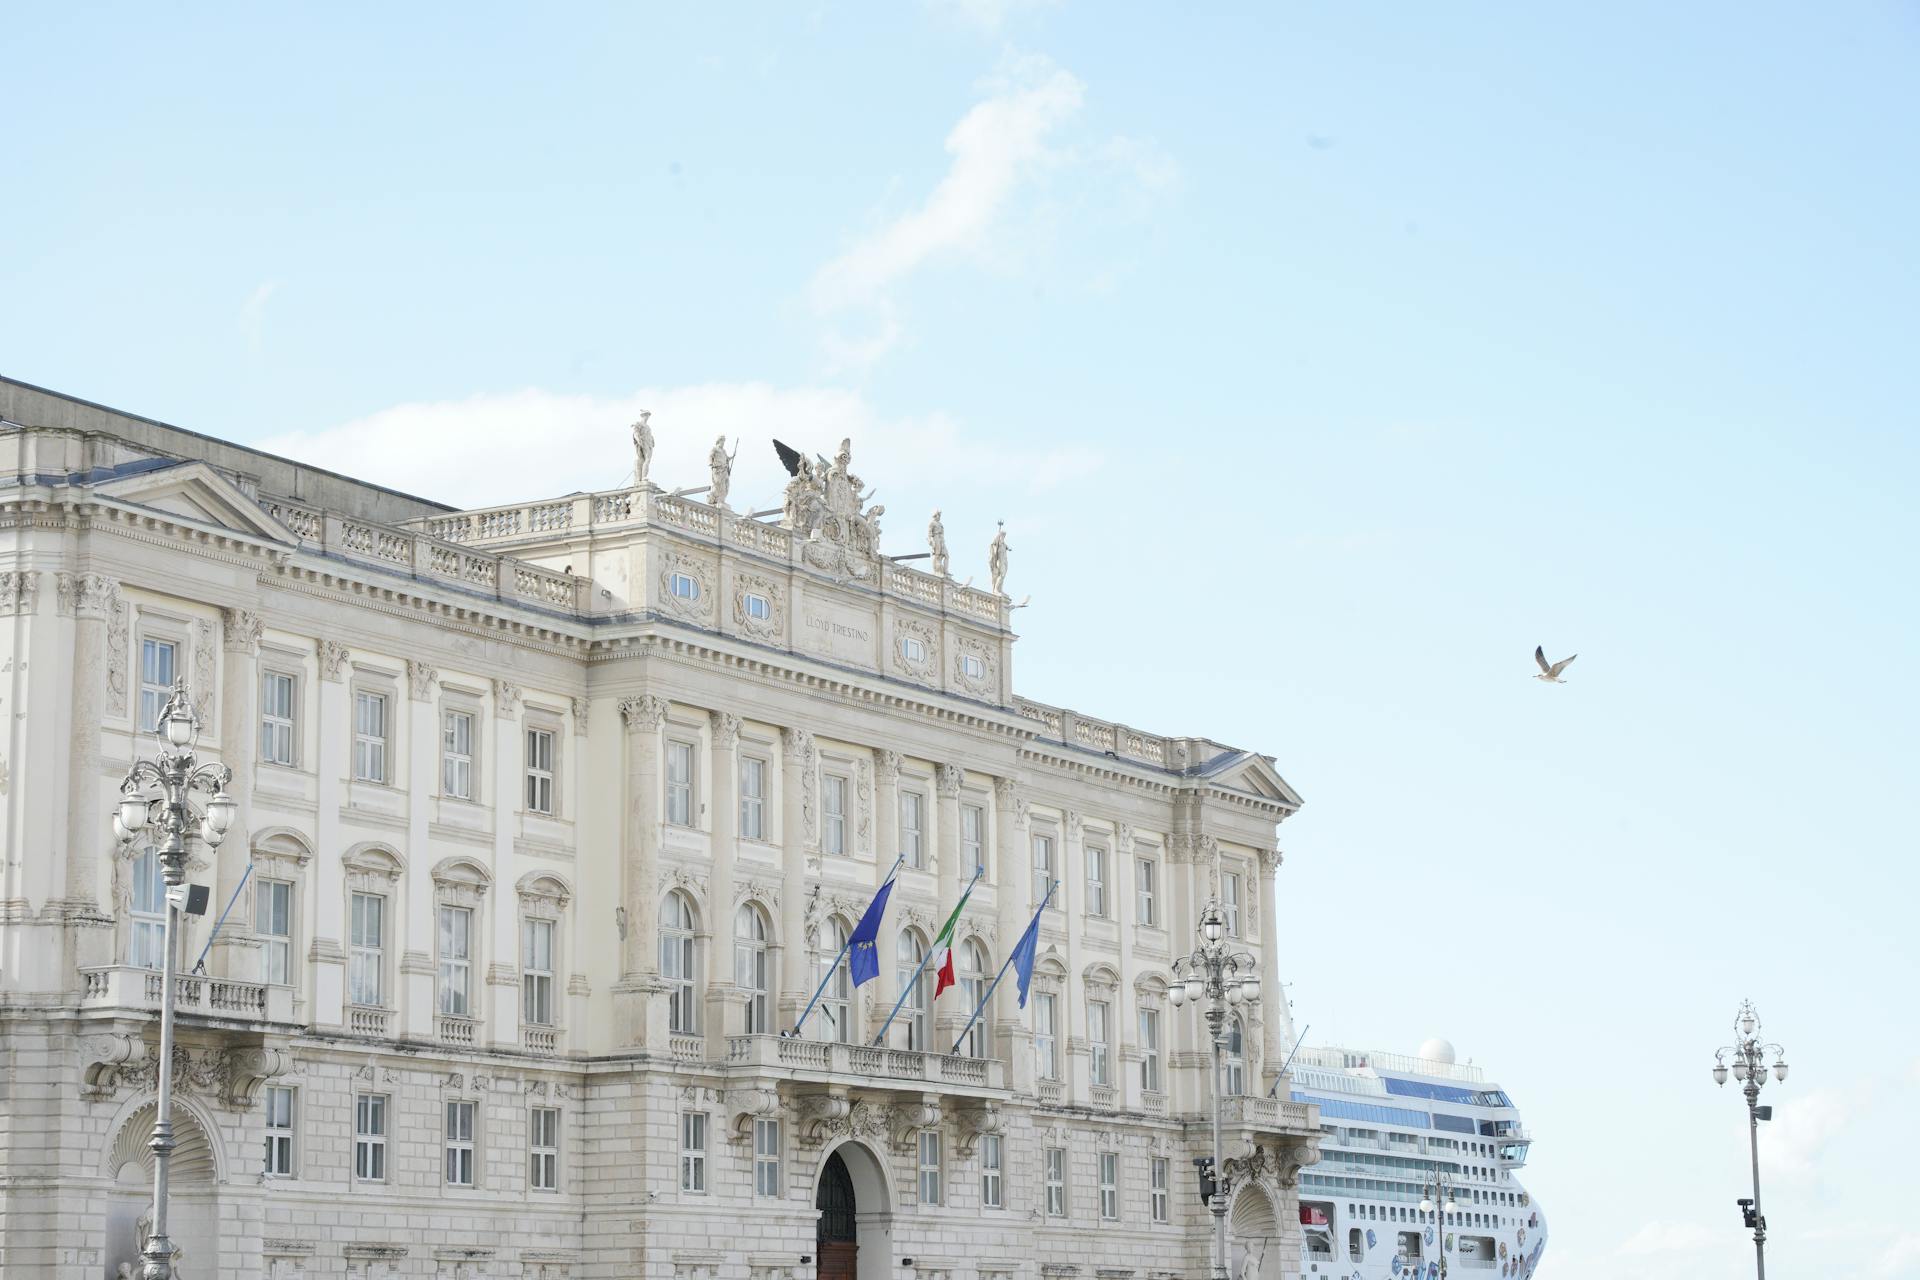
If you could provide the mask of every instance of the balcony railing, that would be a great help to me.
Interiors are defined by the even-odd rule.
[[[476,1041],[476,1035],[479,1023],[471,1018],[447,1015],[439,1015],[436,1020],[436,1035],[441,1042],[460,1046],[471,1047]]]
[[[292,1022],[291,988],[196,975],[176,975],[174,1011],[180,1015],[253,1022]],[[157,1011],[162,1003],[163,977],[159,971],[133,966],[108,966],[82,969],[82,1008],[119,1008]]]
[[[1255,1128],[1300,1130],[1308,1128],[1311,1105],[1262,1096],[1239,1096],[1223,1099],[1221,1106],[1222,1124],[1241,1125]]]
[[[524,1048],[531,1052],[546,1054],[554,1054],[558,1052],[558,1033],[555,1028],[547,1027],[523,1026],[522,1031]]]
[[[841,1076],[931,1084],[967,1089],[1004,1090],[1004,1064],[998,1059],[965,1057],[770,1035],[728,1037],[726,1066],[737,1069],[772,1069],[818,1077]]]
[[[351,1034],[363,1036],[387,1037],[394,1013],[391,1009],[369,1006],[348,1006],[347,1011],[347,1029]]]

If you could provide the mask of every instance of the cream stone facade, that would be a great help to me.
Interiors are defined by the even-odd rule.
[[[1246,1012],[1227,1109],[1236,1277],[1298,1274],[1296,1172],[1318,1153],[1316,1109],[1266,1097],[1288,1042],[1277,955],[1276,827],[1300,802],[1267,758],[1201,738],[1152,734],[1016,696],[1008,599],[885,559],[848,450],[801,465],[778,522],[638,487],[463,512],[14,382],[0,385],[0,628],[7,732],[0,753],[0,1273],[96,1280],[135,1258],[149,1205],[159,977],[151,859],[111,830],[118,779],[156,740],[136,730],[168,680],[185,679],[204,721],[201,754],[232,766],[240,821],[188,878],[212,886],[213,912],[187,921],[179,1021],[172,1233],[185,1277],[764,1280],[810,1277],[1110,1280],[1207,1275],[1210,1236],[1190,1161],[1210,1150],[1208,1057],[1201,1019],[1165,1000],[1169,959],[1191,948],[1200,904],[1227,897],[1240,943],[1259,958],[1268,998]],[[849,994],[836,981],[798,1039],[785,1036],[898,852],[907,854],[881,936],[881,978]],[[977,866],[983,869],[958,931],[959,990],[910,1003],[880,1048],[867,1045]],[[955,1054],[972,1001],[1025,928],[1051,878],[1032,1001],[1018,1009],[1011,979]]]

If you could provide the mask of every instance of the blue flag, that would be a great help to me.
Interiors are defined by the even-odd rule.
[[[890,878],[878,891],[850,937],[849,969],[855,988],[877,977],[880,971],[880,961],[877,949],[877,940],[888,899],[894,883]]]
[[[1024,1008],[1027,1001],[1035,963],[1039,925],[1044,906],[1044,902],[1041,911],[1037,911],[1033,919],[1013,951],[1012,958],[1018,980],[1018,1006]]]

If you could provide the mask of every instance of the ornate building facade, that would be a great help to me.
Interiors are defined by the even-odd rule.
[[[188,877],[212,888],[213,911],[186,920],[179,1008],[172,1228],[184,1277],[859,1280],[1151,1280],[1207,1274],[1210,1232],[1190,1161],[1210,1151],[1208,1053],[1200,1018],[1166,1000],[1169,960],[1191,947],[1200,905],[1218,896],[1269,994],[1235,1021],[1225,1075],[1236,1277],[1298,1273],[1296,1171],[1318,1151],[1314,1108],[1268,1097],[1288,1041],[1277,963],[1276,827],[1300,802],[1266,757],[1201,738],[1153,734],[1016,696],[1003,536],[993,550],[994,590],[978,590],[937,575],[885,559],[847,447],[800,463],[777,521],[726,507],[728,454],[715,448],[713,505],[649,484],[653,429],[636,423],[634,487],[465,512],[20,384],[0,383],[0,628],[7,724],[0,774],[0,1272],[95,1280],[134,1260],[148,1220],[163,897],[152,852],[112,832],[115,792],[171,682],[185,680],[203,720],[202,755],[231,765],[240,821]],[[798,1038],[790,1029],[898,854],[877,980],[853,990],[840,969]],[[974,884],[954,946],[958,990],[910,996],[881,1045],[872,1042],[955,901]],[[1007,981],[964,1037],[966,1018],[1055,879],[1027,1008]]]

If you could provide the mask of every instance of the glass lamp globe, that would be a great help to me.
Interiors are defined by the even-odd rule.
[[[1238,1005],[1243,997],[1242,988],[1237,984],[1228,984],[1225,991],[1226,998],[1230,1004]]]
[[[1173,1006],[1177,1008],[1184,1005],[1186,998],[1186,992],[1184,983],[1177,980],[1168,988],[1168,996]]]
[[[1209,910],[1202,920],[1201,925],[1201,931],[1203,936],[1208,943],[1218,943],[1224,935],[1224,923],[1216,913]]]
[[[125,793],[118,805],[116,815],[122,827],[131,833],[140,831],[146,825],[147,811],[147,803],[144,798]]]
[[[1777,1081],[1783,1082],[1787,1078],[1789,1067],[1785,1060],[1781,1059],[1776,1062],[1773,1067],[1774,1076]]]
[[[1729,1073],[1727,1066],[1723,1063],[1716,1062],[1712,1070],[1714,1080],[1717,1085],[1724,1085],[1728,1077]]]
[[[1741,1034],[1752,1036],[1758,1021],[1752,1012],[1744,1012],[1739,1019]]]
[[[1191,975],[1185,979],[1185,988],[1187,997],[1196,1002],[1205,996],[1205,984],[1203,979],[1197,975]]]
[[[1734,1078],[1739,1081],[1744,1081],[1748,1078],[1749,1072],[1748,1066],[1744,1059],[1737,1057],[1732,1066],[1732,1073]]]
[[[1458,1207],[1457,1203],[1450,1198],[1446,1203],[1445,1208],[1445,1212],[1450,1215],[1457,1213]]]
[[[208,828],[219,835],[224,835],[231,827],[237,812],[237,804],[223,789],[209,800],[205,809],[205,823]]]
[[[1423,1197],[1418,1206],[1420,1211],[1424,1214],[1431,1214],[1434,1209],[1434,1202],[1429,1198]]]
[[[182,698],[175,701],[170,713],[165,716],[160,727],[168,743],[176,749],[184,748],[190,745],[195,735],[195,728],[190,708]]]
[[[1244,998],[1248,1001],[1256,1001],[1259,997],[1261,984],[1259,978],[1254,975],[1250,975],[1241,982]]]

